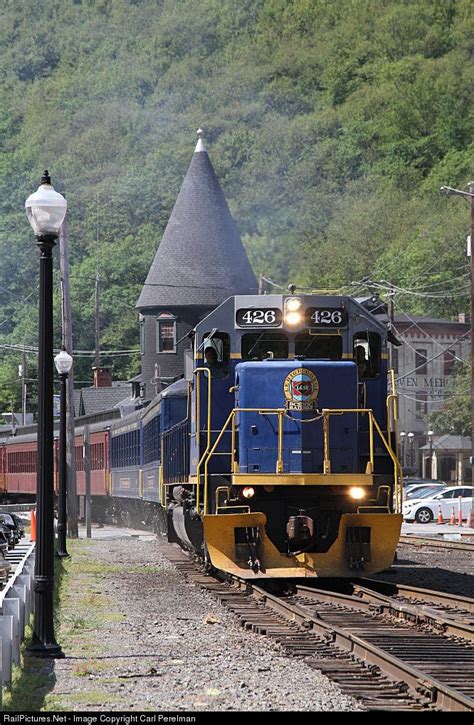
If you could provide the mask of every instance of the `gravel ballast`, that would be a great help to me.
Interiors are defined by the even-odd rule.
[[[286,658],[270,640],[241,628],[236,619],[209,595],[187,581],[159,551],[155,537],[79,540],[70,544],[72,559],[66,563],[66,573],[62,579],[61,621],[58,636],[67,658],[54,663],[54,675],[43,703],[44,709],[83,710],[194,710],[283,710],[348,711],[360,709],[355,700],[341,693],[338,686],[300,660]]]
[[[474,597],[474,559],[473,552],[469,551],[425,546],[421,547],[410,545],[400,544],[397,550],[397,561],[391,569],[378,575],[372,575],[372,578],[390,581],[395,583],[442,591],[463,596]]]

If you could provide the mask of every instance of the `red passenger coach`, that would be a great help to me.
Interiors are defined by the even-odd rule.
[[[98,424],[90,427],[90,456],[91,478],[91,495],[104,497],[109,494],[110,490],[109,444],[109,435],[108,431],[103,430],[103,425]],[[76,465],[76,476],[77,494],[84,496],[85,492],[84,446],[84,442],[83,429],[77,429],[75,441]]]
[[[0,494],[4,494],[6,490],[6,446],[4,441],[0,441]]]
[[[21,441],[15,441],[15,438],[11,438],[6,441],[6,448],[4,461],[5,469],[5,485],[4,492],[9,498],[14,496],[16,501],[23,497],[27,500],[32,499],[36,496],[37,447],[36,435],[32,434],[25,436],[21,436]]]

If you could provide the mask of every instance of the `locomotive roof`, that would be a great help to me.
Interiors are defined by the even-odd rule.
[[[239,232],[229,210],[226,200],[203,142],[200,138],[148,275],[136,306],[141,309],[169,306],[216,306],[230,295],[257,292],[257,282],[241,240]]]

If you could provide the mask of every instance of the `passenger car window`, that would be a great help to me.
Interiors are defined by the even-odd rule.
[[[453,491],[446,491],[448,492],[444,492],[438,496],[438,498],[447,499],[453,498],[455,492]]]

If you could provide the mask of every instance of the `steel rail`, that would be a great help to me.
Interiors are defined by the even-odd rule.
[[[474,541],[471,543],[459,541],[452,541],[436,539],[414,535],[401,535],[399,541],[400,544],[415,546],[420,547],[429,546],[437,548],[454,549],[474,552]]]
[[[284,616],[290,621],[295,622],[309,631],[313,630],[324,636],[338,646],[346,650],[359,659],[378,667],[388,676],[398,678],[402,677],[411,689],[417,693],[429,694],[433,703],[440,707],[449,710],[474,712],[474,700],[446,684],[395,656],[378,646],[371,643],[343,628],[333,624],[329,624],[318,616],[313,616],[307,607],[285,601],[279,597],[271,594],[247,581],[243,585],[267,607]]]
[[[382,630],[376,631],[377,624],[372,621],[350,623],[351,619],[374,613],[369,602],[358,601],[358,611],[345,614],[343,607],[326,603],[327,612],[314,611],[298,602],[290,601],[288,595],[278,596],[253,583],[235,576],[204,573],[181,549],[164,553],[192,582],[213,594],[228,608],[238,616],[246,628],[275,638],[291,651],[290,656],[303,656],[308,665],[331,676],[338,682],[343,671],[342,688],[358,697],[361,690],[372,691],[377,699],[378,684],[362,684],[360,679],[369,677],[374,668],[387,678],[391,688],[399,693],[394,695],[389,707],[396,707],[405,690],[412,699],[404,703],[411,709],[441,709],[453,711],[474,711],[474,700],[470,695],[473,685],[468,684],[469,694],[465,694],[451,684],[438,679],[436,673],[446,674],[441,658],[430,660],[434,675],[415,666],[389,650],[399,651],[405,637],[415,637],[405,649],[408,658],[419,655],[419,638],[428,638],[427,656],[432,658],[432,653],[439,647],[441,636],[415,630],[403,632],[403,623],[382,621]],[[449,673],[451,679],[466,675],[461,653],[470,657],[471,652],[469,642],[459,646],[446,638],[447,643],[456,648],[454,672]],[[325,620],[325,614],[329,618],[335,613],[339,619],[349,622],[348,627]],[[321,659],[317,651],[318,647],[334,647],[327,661],[327,652]],[[351,667],[368,667],[367,675],[359,671],[352,682]],[[382,644],[368,640],[360,631],[368,628],[372,639],[378,637]],[[347,609],[351,597],[340,595]],[[342,652],[348,653],[349,660],[340,660]],[[325,591],[324,594],[328,600],[334,593]],[[313,635],[318,637],[319,645],[315,646]],[[314,594],[315,590],[308,587],[308,591]],[[420,704],[420,697],[425,701],[425,705]],[[288,623],[289,629],[285,629],[284,622]],[[286,584],[282,579],[280,585]]]
[[[438,605],[451,609],[459,610],[460,609],[469,614],[474,614],[474,598],[423,588],[368,578],[362,578],[357,580],[353,584],[354,590],[361,588],[365,589],[373,594],[379,594],[388,596],[393,598],[397,596],[417,600],[417,604],[421,599],[431,604]]]
[[[334,602],[343,606],[383,614],[387,614],[399,620],[411,621],[417,624],[426,624],[448,636],[458,637],[469,641],[474,642],[474,628],[471,622],[449,617],[433,608],[419,603],[413,604],[398,601],[391,596],[357,584],[353,584],[353,593],[349,595],[336,592],[297,585],[296,590],[297,594],[323,601]],[[474,600],[468,600],[470,606],[474,607]]]

